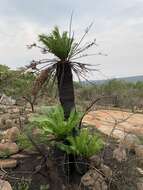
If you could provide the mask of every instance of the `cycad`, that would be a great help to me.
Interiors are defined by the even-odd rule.
[[[69,38],[67,32],[63,32],[62,36],[59,31],[58,27],[55,27],[51,34],[49,35],[44,35],[46,34],[40,35],[39,34],[39,38],[42,43],[48,48],[48,51],[58,57],[61,61],[65,61],[68,57],[73,45],[73,40],[74,42],[73,38]]]
[[[64,112],[61,106],[59,106],[46,110],[48,111],[44,110],[44,113],[46,114],[39,115],[35,117],[31,118],[31,123],[35,123],[39,128],[41,128],[44,135],[53,134],[57,139],[61,140],[65,140],[67,137],[72,135],[74,129],[79,123],[81,116],[79,113],[77,113],[74,111],[71,112],[69,117],[66,121],[64,117]]]
[[[68,153],[68,154],[72,154],[80,156],[83,156],[87,158],[97,153],[101,150],[103,146],[103,142],[101,138],[98,135],[94,134],[91,135],[89,131],[86,128],[79,133],[79,135],[75,136],[76,137],[72,136],[68,137],[67,139],[69,143],[69,145],[66,145],[62,143],[59,143],[58,146],[60,149]]]
[[[46,80],[50,81],[52,78],[54,82],[57,77],[58,84],[59,98],[62,106],[64,110],[64,115],[65,119],[68,119],[72,110],[75,109],[75,102],[73,84],[73,79],[72,70],[78,77],[80,81],[80,77],[84,78],[85,80],[85,73],[92,69],[87,68],[91,65],[90,64],[86,64],[78,61],[76,60],[87,56],[91,56],[91,54],[90,54],[84,54],[82,53],[94,45],[96,45],[95,40],[91,41],[93,42],[86,43],[82,45],[83,40],[89,31],[91,27],[92,24],[87,28],[85,32],[81,38],[78,42],[75,42],[74,35],[71,34],[71,21],[70,23],[70,27],[69,32],[65,31],[61,34],[58,27],[55,27],[52,32],[48,35],[45,34],[39,35],[39,40],[43,45],[43,47],[40,46],[36,44],[35,43],[27,47],[30,47],[28,48],[36,47],[40,48],[42,51],[42,53],[49,53],[55,56],[51,59],[45,59],[38,61],[32,61],[32,62],[28,68],[30,67],[34,69],[36,69],[38,65],[42,65],[40,69],[40,66],[38,69],[42,71],[45,70],[47,71],[47,77],[43,76],[43,80],[40,74],[39,76],[39,80],[41,80],[41,83],[37,83],[42,86],[45,81]],[[96,54],[92,54],[93,55],[98,55]]]

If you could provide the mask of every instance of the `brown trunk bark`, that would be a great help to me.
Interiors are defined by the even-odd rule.
[[[58,87],[59,95],[59,99],[64,111],[65,117],[65,119],[69,119],[68,118],[72,109],[75,109],[75,103],[74,94],[73,81],[73,77],[70,63],[68,62],[58,62],[57,65],[57,73]]]

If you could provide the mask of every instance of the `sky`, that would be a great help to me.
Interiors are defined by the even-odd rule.
[[[91,79],[104,79],[116,77],[121,77],[137,75],[143,75],[143,62],[142,64],[143,56],[143,0],[0,0],[0,64],[5,64],[12,68],[16,68],[27,65],[34,59],[37,60],[49,55],[42,55],[37,49],[28,50],[26,45],[38,41],[38,35],[42,33],[49,33],[55,25],[59,26],[61,30],[68,30],[71,12],[73,11],[73,16],[72,29],[74,32],[75,39],[78,41],[88,25],[93,21],[94,23],[85,41],[86,42],[96,38],[98,46],[91,49],[91,53],[96,53],[101,52],[106,54],[109,56],[95,56],[80,60],[83,62],[87,62],[96,66],[97,72],[92,72],[89,77]]]

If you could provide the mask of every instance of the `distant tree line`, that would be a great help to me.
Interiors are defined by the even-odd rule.
[[[75,91],[76,103],[84,108],[90,102],[98,97],[102,96],[109,97],[107,98],[101,98],[103,99],[97,103],[100,105],[105,105],[117,107],[126,108],[132,109],[132,111],[135,111],[135,109],[142,109],[143,111],[143,82],[140,81],[135,83],[127,82],[122,80],[118,80],[114,79],[109,81],[102,84],[88,84],[76,82],[74,82]],[[4,65],[0,65],[0,94],[5,94],[12,97],[18,101],[19,100],[25,101],[24,100],[24,98],[29,101],[29,103],[33,101],[33,96],[32,91],[36,77],[36,75],[32,73],[28,72],[24,72],[23,68],[17,69],[18,70],[13,70],[8,67]],[[52,101],[54,104],[56,97],[57,99],[57,92],[56,85],[49,84],[45,83],[38,94],[38,102],[43,101],[45,97],[47,104],[48,104],[47,99],[48,96],[49,103],[50,105]],[[35,103],[34,101],[33,104]]]
[[[35,104],[42,99],[43,95],[46,99],[47,95],[51,102],[54,98],[53,94],[54,94],[56,95],[56,91],[55,86],[49,85],[48,86],[46,82],[42,87],[39,88],[39,86],[35,86],[35,82],[37,77],[37,74],[30,72],[25,72],[25,68],[21,68],[14,70],[15,69],[11,69],[5,65],[0,65],[0,93],[1,95],[4,94],[11,97],[16,100],[16,103],[20,105],[26,104],[28,102],[31,106],[32,110],[34,110],[34,104]]]
[[[114,79],[102,84],[94,84],[96,85],[88,84],[81,84],[77,83],[75,84],[76,88],[76,93],[77,101],[81,103],[87,102],[93,100],[98,97],[103,96],[107,97],[106,99],[102,98],[102,100],[98,103],[101,105],[108,105],[116,107],[127,108],[132,109],[132,111],[135,111],[135,109],[142,109],[143,111],[143,82],[140,81],[135,83],[130,83],[122,80],[118,80]]]

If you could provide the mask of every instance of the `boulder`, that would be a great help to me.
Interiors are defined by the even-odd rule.
[[[0,190],[12,190],[12,188],[9,182],[4,180],[1,180],[0,178]]]
[[[138,145],[135,147],[135,151],[136,155],[143,158],[143,145]]]
[[[143,178],[140,178],[138,182],[137,183],[137,190],[143,190]]]
[[[113,173],[109,166],[102,164],[101,165],[101,170],[105,176],[107,178],[111,178]]]
[[[28,158],[30,156],[28,154],[24,154],[18,153],[10,156],[11,159],[15,159]]]
[[[0,113],[2,113],[0,114],[7,113],[7,106],[3,105],[0,105]]]
[[[13,105],[17,102],[15,100],[10,97],[9,97],[4,94],[0,97],[0,103],[3,105]]]
[[[13,123],[14,122],[10,119],[6,119],[8,118],[5,116],[3,116],[0,121],[0,129],[7,129],[12,127]]]
[[[107,185],[102,175],[95,170],[94,169],[90,169],[92,170],[89,170],[86,174],[82,176],[81,180],[81,184],[83,185],[85,189],[90,190],[107,190]]]
[[[6,143],[5,139],[2,139],[1,142],[2,144]]]
[[[19,116],[21,117],[19,118],[21,122],[21,123],[25,123],[27,118],[23,116]]]
[[[5,129],[5,125],[3,125],[0,121],[0,130],[1,130]]]
[[[7,130],[5,135],[4,138],[7,142],[15,142],[20,134],[20,130],[16,127],[13,127]]]
[[[143,178],[143,169],[138,167],[136,169],[140,177],[141,175]]]
[[[137,145],[135,148],[135,152],[137,157],[138,157],[140,162],[143,163],[143,145]]]
[[[12,109],[12,113],[19,113],[19,108],[17,107],[13,107]]]
[[[126,151],[124,147],[120,145],[120,146],[113,151],[113,158],[117,160],[119,162],[126,161],[127,160],[127,156]]]
[[[0,159],[0,168],[4,168],[2,169],[7,168],[15,168],[17,165],[17,160],[13,159]]]
[[[4,116],[2,116],[1,120],[1,124],[5,125],[6,123],[6,119],[8,119]]]
[[[20,150],[19,149],[16,143],[15,143],[5,142],[7,143],[2,144],[4,143],[0,143],[0,156],[7,155],[11,155],[16,153]]]
[[[126,136],[121,142],[122,145],[129,150],[134,150],[136,146],[136,145],[140,144],[140,140],[139,139],[136,135],[132,134],[127,134]]]
[[[3,136],[3,131],[0,130],[0,140],[2,140]]]
[[[99,168],[103,160],[99,157],[101,156],[95,155],[94,155],[89,158],[90,162],[91,169],[93,167],[94,168],[95,167]]]
[[[11,119],[7,119],[5,123],[6,127],[7,128],[11,128],[13,124],[13,123]]]

